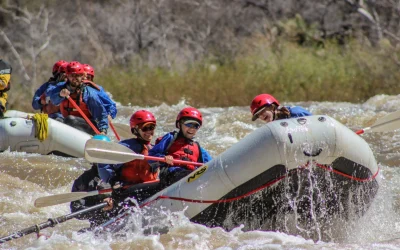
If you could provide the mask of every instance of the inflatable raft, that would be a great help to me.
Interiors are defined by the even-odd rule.
[[[5,118],[0,120],[0,152],[8,149],[14,151],[43,154],[43,155],[52,154],[64,156],[79,157],[84,157],[84,147],[87,140],[92,137],[88,134],[52,119],[47,119],[48,127],[47,138],[42,141],[35,136],[35,122],[27,116],[32,117],[33,114],[30,114],[18,111],[10,110],[5,113]]]
[[[185,178],[139,203],[145,213],[145,225],[157,225],[156,221],[165,210],[173,211],[183,211],[191,221],[211,227],[222,227],[228,230],[243,224],[243,230],[256,230],[254,229],[288,231],[290,218],[294,218],[291,224],[305,225],[311,228],[331,223],[331,220],[339,218],[346,221],[352,218],[358,218],[366,212],[378,190],[379,184],[379,169],[369,145],[358,135],[331,117],[325,116],[312,116],[275,121],[268,124],[251,133],[220,155]],[[132,212],[128,210],[116,218],[102,225],[108,231],[118,231],[124,227]]]

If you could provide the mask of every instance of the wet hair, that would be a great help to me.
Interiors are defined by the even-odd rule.
[[[276,120],[290,118],[290,112],[288,108],[283,106],[277,109],[277,116]]]

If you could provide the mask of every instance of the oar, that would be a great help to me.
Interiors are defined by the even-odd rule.
[[[109,187],[109,189],[98,190],[94,191],[82,192],[73,192],[61,194],[47,196],[45,197],[41,197],[35,200],[35,204],[34,202],[35,207],[44,207],[62,204],[91,196],[112,193],[113,189]],[[153,181],[148,181],[141,183],[125,185],[117,189],[125,190],[133,186],[137,186],[146,185],[153,183],[157,183],[160,181],[158,180],[151,180]]]
[[[112,122],[112,119],[109,115],[108,118],[109,124],[112,130],[118,141],[122,140],[121,139],[114,126]]]
[[[93,129],[96,134],[100,134],[100,132],[93,124],[89,119],[83,112],[81,109],[72,98],[69,97],[71,96],[66,96],[66,97],[69,101],[74,107],[81,115],[92,129]]]
[[[356,134],[362,134],[369,131],[372,132],[386,132],[395,130],[400,128],[400,110],[395,112],[394,112],[387,115],[381,118],[371,126],[360,130],[356,131]]]
[[[89,162],[98,163],[114,164],[123,163],[138,159],[141,160],[149,160],[165,162],[165,158],[161,157],[147,156],[136,153],[127,147],[117,143],[90,139],[86,142],[85,149],[85,159],[89,161]],[[179,160],[174,160],[173,163],[176,164],[186,164],[198,166],[202,166],[203,163],[194,162]]]
[[[43,229],[54,226],[76,217],[76,216],[89,212],[106,207],[108,202],[104,202],[97,205],[72,213],[55,218],[51,218],[49,219],[45,222],[23,229],[20,231],[16,232],[4,237],[0,238],[0,244],[1,244],[8,241],[22,237],[22,236],[37,232],[38,232]]]
[[[116,123],[113,124],[113,125],[116,131],[117,131],[121,138],[131,138],[136,137],[132,134],[130,126],[126,124]]]
[[[102,194],[112,193],[112,189],[110,188],[108,189],[98,190],[86,192],[75,192],[53,195],[37,198],[34,203],[34,206],[38,208],[43,207],[51,206],[65,203],[70,202],[81,199],[87,197]]]

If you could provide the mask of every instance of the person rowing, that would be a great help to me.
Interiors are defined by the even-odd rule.
[[[174,159],[192,162],[206,163],[212,159],[211,155],[203,148],[194,139],[203,122],[203,118],[201,112],[195,108],[191,107],[186,107],[179,112],[174,125],[180,130],[171,132],[157,139],[156,144],[149,152],[149,156],[164,157],[166,163],[162,163],[157,161],[149,161],[153,172],[160,171],[160,183],[163,188],[172,184],[191,173],[193,171],[199,167],[191,164],[174,164]]]
[[[114,190],[112,197],[96,196],[87,198],[72,202],[70,206],[72,213],[86,208],[88,204],[92,206],[105,201],[109,205],[94,214],[88,214],[77,217],[79,219],[88,219],[91,224],[91,228],[99,225],[111,216],[117,214],[118,206],[114,206],[129,197],[134,197],[139,200],[143,200],[161,189],[157,189],[158,181],[158,173],[151,172],[149,164],[144,160],[133,160],[123,164],[93,164],[92,168],[75,180],[72,190],[71,192],[100,190],[98,189],[112,186]],[[132,134],[136,137],[124,140],[118,143],[139,154],[148,155],[148,151],[152,148],[151,140],[152,140],[157,123],[155,116],[150,112],[146,110],[138,110],[130,117],[130,125]],[[109,141],[109,138],[102,138],[101,135],[93,138],[98,140]],[[150,183],[147,185],[136,185],[142,183]]]
[[[73,61],[68,64],[66,72],[68,80],[57,85],[52,89],[47,91],[46,95],[50,96],[51,102],[55,105],[60,105],[60,111],[64,118],[64,123],[88,133],[92,135],[97,134],[96,129],[102,134],[106,135],[108,128],[108,113],[101,99],[101,88],[92,82],[84,81],[86,74],[83,65],[77,61]],[[85,121],[85,115],[89,121]],[[66,100],[69,98],[73,100]],[[93,123],[94,127],[91,126]]]

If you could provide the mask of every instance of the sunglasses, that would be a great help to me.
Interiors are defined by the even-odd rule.
[[[188,123],[183,125],[187,126],[186,127],[190,128],[199,129],[200,127],[200,125],[196,123]]]
[[[140,129],[144,132],[151,131],[153,131],[155,129],[156,125],[150,125],[146,126]]]

